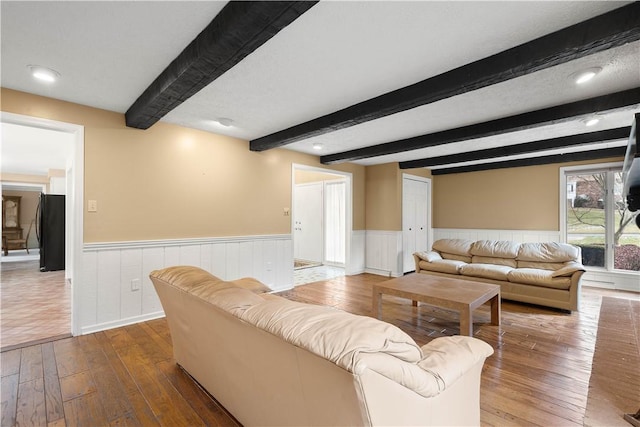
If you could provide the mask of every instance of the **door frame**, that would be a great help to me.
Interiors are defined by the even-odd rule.
[[[71,208],[66,210],[67,224],[72,224],[72,227],[66,227],[66,253],[72,255],[65,258],[65,274],[71,285],[71,329],[72,335],[76,336],[81,334],[78,320],[80,293],[76,287],[79,283],[82,269],[82,253],[84,240],[83,229],[84,183],[84,126],[65,122],[13,113],[1,112],[0,117],[0,122],[67,133],[72,135],[74,139],[74,147],[70,163],[67,167],[67,190],[71,190],[71,194],[66,194],[73,199],[67,204]]]
[[[340,176],[344,178],[346,183],[345,190],[346,205],[345,212],[345,273],[351,271],[351,250],[353,234],[352,232],[353,220],[353,175],[348,172],[344,172],[332,169],[323,168],[300,164],[292,163],[291,180],[291,207],[295,206],[295,174],[296,170],[302,170],[330,174]],[[293,242],[294,215],[292,211],[290,220],[292,233],[292,248]],[[293,265],[293,249],[292,256],[291,265]],[[324,247],[323,252],[324,255]]]
[[[431,245],[433,244],[432,209],[432,179],[404,173],[402,175],[402,201],[401,206],[404,207],[406,195],[404,189],[404,184],[406,179],[423,182],[427,184],[427,208],[426,210],[428,214],[427,223],[427,249],[431,249]],[[403,257],[401,261],[401,270],[404,274],[405,259],[403,258],[410,255],[404,253],[404,235],[405,231],[404,216],[402,212],[402,237],[403,241],[402,245],[403,251]]]

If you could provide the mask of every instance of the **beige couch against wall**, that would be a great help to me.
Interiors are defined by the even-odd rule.
[[[253,279],[225,282],[196,267],[181,266],[152,272],[150,276],[161,300],[170,327],[175,360],[245,426],[260,425],[296,426],[363,425],[480,425],[479,397],[480,375],[485,358],[493,353],[491,346],[475,338],[458,336],[437,338],[421,348],[405,333],[395,326],[371,317],[354,315],[330,307],[299,303],[266,293],[270,289]]]
[[[585,270],[581,262],[580,249],[572,245],[554,242],[540,243],[518,243],[509,241],[453,239],[441,239],[433,243],[432,251],[415,253],[416,273],[422,273],[497,284],[501,286],[501,297],[505,299],[542,305],[572,311],[578,311],[580,306],[581,278]]]

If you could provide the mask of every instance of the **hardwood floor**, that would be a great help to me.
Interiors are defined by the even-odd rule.
[[[235,426],[237,422],[173,362],[169,330],[164,318],[116,329],[1,352],[2,395],[2,426],[22,425],[75,426],[128,425],[155,425],[178,426],[207,425]],[[602,295],[638,299],[638,294],[606,291],[584,288],[582,312],[568,314],[544,308],[502,301],[502,326],[491,326],[488,307],[479,308],[474,316],[474,334],[494,346],[495,354],[488,358],[482,373],[481,421],[484,426],[513,425],[569,426],[583,424]],[[330,305],[358,314],[371,315],[371,285],[387,279],[380,276],[361,274],[300,286],[280,294],[293,300]],[[400,327],[422,345],[436,337],[458,333],[459,319],[455,313],[423,305],[414,308],[410,301],[384,295],[383,304],[383,319]]]

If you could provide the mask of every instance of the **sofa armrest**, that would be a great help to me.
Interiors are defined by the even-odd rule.
[[[418,364],[419,367],[437,377],[440,391],[444,390],[465,374],[470,368],[479,362],[482,362],[494,352],[493,348],[485,342],[475,338],[463,336],[452,336],[435,339],[422,347],[424,357]]]
[[[557,270],[552,273],[552,277],[572,276],[575,272],[580,271],[586,271],[585,267],[581,263],[573,261],[574,262],[567,262],[565,266]]]
[[[413,255],[416,267],[414,272],[418,273],[420,270],[419,264],[421,260],[422,261],[432,262],[436,260],[443,260],[442,256],[436,251],[425,251],[421,252],[415,252]]]
[[[493,348],[485,342],[475,338],[463,336],[438,337],[421,348],[425,356],[417,363],[409,363],[401,361],[387,354],[375,353],[364,355],[358,362],[354,373],[361,375],[365,369],[370,369],[424,397],[434,397],[453,385],[456,381],[465,375],[471,374],[473,367],[483,364],[485,359],[493,353]]]

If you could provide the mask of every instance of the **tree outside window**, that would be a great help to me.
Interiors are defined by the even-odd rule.
[[[635,222],[635,218],[640,212],[630,212],[627,208],[622,196],[622,173],[618,169],[594,172],[567,174],[567,185],[575,190],[567,195],[567,216],[566,221],[567,241],[582,248],[583,264],[587,266],[609,268],[620,270],[640,271],[640,230]]]

